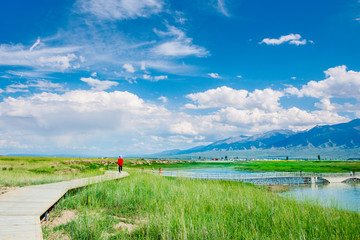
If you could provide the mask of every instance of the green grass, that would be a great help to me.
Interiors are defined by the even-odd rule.
[[[99,175],[105,173],[99,169],[101,168],[106,168],[99,160],[95,159],[65,158],[56,158],[34,157],[0,157],[0,187],[34,185],[68,180],[72,179]]]
[[[20,186],[42,184],[68,180],[76,178],[90,177],[91,176],[100,175],[105,172],[100,169],[104,170],[117,168],[117,159],[79,158],[38,157],[16,157],[0,156],[0,187]],[[201,166],[197,163],[180,161],[162,161],[160,164],[155,162],[160,160],[154,160],[124,159],[124,169],[133,168],[138,168],[155,169],[167,167],[168,168],[178,167],[178,168]]]
[[[321,172],[325,173],[330,172],[334,173],[337,172],[349,172],[351,171],[360,172],[360,161],[307,161],[281,160],[279,161],[256,161],[240,162],[236,169],[240,170],[259,171],[267,171],[290,172],[296,172],[300,171],[309,172]]]
[[[26,157],[0,157],[0,187],[5,186],[19,186],[39,184],[68,180],[76,178],[86,177],[103,174],[104,172],[99,169],[107,170],[109,166],[116,168],[116,159],[77,158]],[[124,169],[134,168],[141,169],[152,169],[156,170],[161,167],[164,170],[168,169],[205,168],[220,168],[233,167],[239,170],[256,171],[291,171],[318,172],[347,172],[351,171],[360,172],[360,161],[275,161],[221,162],[206,162],[186,161],[170,160],[164,161],[154,160],[124,159]]]
[[[49,237],[52,232],[63,231],[73,239],[357,239],[360,234],[360,215],[332,208],[326,208],[281,197],[269,191],[264,188],[238,182],[220,181],[211,181],[177,178],[169,178],[146,173],[130,170],[131,176],[117,181],[106,182],[86,187],[70,193],[67,198],[61,200],[57,208],[57,213],[64,209],[75,209],[79,211],[79,215],[75,220],[52,229],[45,227],[44,232],[45,238]],[[128,218],[128,222],[133,223],[137,220],[143,220],[134,232],[128,232],[112,228],[119,222],[118,217]]]

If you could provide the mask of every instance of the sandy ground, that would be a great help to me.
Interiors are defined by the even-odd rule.
[[[73,220],[77,215],[77,211],[71,210],[65,210],[61,212],[60,216],[54,218],[50,218],[50,220],[44,223],[44,227],[45,226],[52,228],[65,224]],[[49,240],[70,240],[70,237],[62,231],[61,230],[59,231],[55,231],[50,234],[46,239]]]
[[[60,216],[49,220],[50,221],[45,222],[45,224],[44,225],[52,228],[58,226],[65,224],[73,220],[77,216],[77,212],[73,210],[65,210],[63,211],[62,211]]]

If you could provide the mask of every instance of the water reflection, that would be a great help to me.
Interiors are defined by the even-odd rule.
[[[333,207],[355,211],[360,212],[360,184],[330,183],[332,184],[316,184],[292,186],[291,191],[281,194],[281,195],[293,197],[298,200],[304,201],[305,200],[312,202],[321,204],[325,206]]]

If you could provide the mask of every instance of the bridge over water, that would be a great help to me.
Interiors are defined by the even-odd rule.
[[[310,173],[288,172],[264,173],[243,173],[239,174],[227,173],[202,173],[198,172],[176,171],[164,171],[161,173],[163,176],[176,177],[183,177],[195,179],[218,180],[227,180],[236,181],[247,182],[259,185],[299,184],[330,183],[360,182],[360,176],[356,176],[355,173]]]

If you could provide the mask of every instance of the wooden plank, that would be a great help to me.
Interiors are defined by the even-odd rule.
[[[56,183],[31,186],[20,188],[8,193],[0,195],[0,239],[7,239],[11,240],[24,239],[37,240],[42,239],[40,216],[43,214],[57,202],[68,190],[81,187],[88,185],[105,181],[123,178],[129,176],[129,174],[125,172],[120,173],[114,172],[106,172],[106,175],[82,179],[78,179]]]

